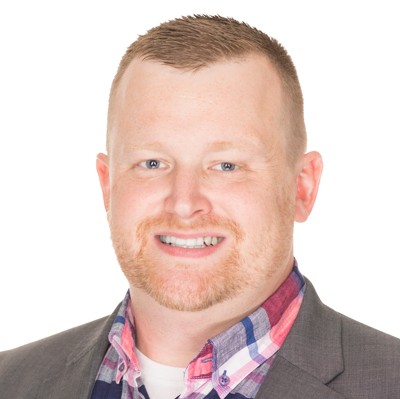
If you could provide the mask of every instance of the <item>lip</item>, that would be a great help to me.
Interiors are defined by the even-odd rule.
[[[170,256],[192,258],[197,258],[206,257],[211,255],[218,251],[225,244],[226,237],[220,234],[214,232],[214,233],[205,232],[189,234],[174,233],[168,232],[161,232],[154,236],[155,243],[160,250]],[[213,246],[208,246],[204,248],[186,248],[174,246],[162,243],[159,238],[160,235],[165,235],[174,236],[178,238],[187,239],[194,238],[211,236],[212,237],[216,236],[222,238],[222,241]]]

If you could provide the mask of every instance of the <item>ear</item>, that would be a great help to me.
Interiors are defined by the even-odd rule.
[[[110,193],[110,188],[109,165],[109,160],[107,155],[101,153],[97,155],[96,163],[96,167],[99,178],[103,196],[103,200],[106,211],[108,211],[109,207]]]
[[[317,196],[320,179],[322,173],[323,165],[321,155],[317,152],[314,151],[303,155],[300,166],[300,171],[296,179],[297,186],[295,212],[295,220],[298,222],[305,222],[312,210],[315,200]]]

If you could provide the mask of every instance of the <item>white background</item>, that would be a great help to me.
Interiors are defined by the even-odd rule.
[[[0,210],[0,350],[10,348],[109,314],[124,296],[127,286],[113,253],[95,169],[96,153],[104,150],[108,90],[120,59],[127,46],[139,35],[160,22],[182,15],[197,13],[221,14],[243,20],[277,38],[285,45],[297,66],[304,93],[310,149],[320,150],[325,160],[323,180],[315,210],[309,221],[296,227],[296,253],[302,272],[311,279],[325,302],[341,312],[400,338],[399,303],[399,171],[398,151],[400,128],[400,66],[399,53],[400,27],[396,1],[254,1],[238,2],[221,0],[140,2],[123,0],[105,1],[70,0],[66,1],[2,1],[0,8]]]

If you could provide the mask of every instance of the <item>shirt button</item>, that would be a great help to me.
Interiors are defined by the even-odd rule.
[[[225,370],[223,374],[219,378],[219,382],[221,386],[225,386],[229,384],[230,380],[230,379],[227,375],[227,371]]]
[[[124,363],[121,363],[119,367],[119,371],[122,371],[120,372],[124,371],[125,367]]]

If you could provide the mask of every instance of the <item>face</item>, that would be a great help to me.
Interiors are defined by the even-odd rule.
[[[247,59],[215,64],[194,72],[185,72],[153,62],[134,60],[122,78],[114,103],[109,156],[101,155],[98,161],[98,168],[114,246],[120,265],[130,284],[132,293],[140,289],[165,307],[185,311],[199,311],[239,296],[246,298],[255,297],[263,300],[275,290],[291,270],[293,225],[298,209],[299,173],[287,164],[283,115],[284,102],[280,81],[273,68],[265,58],[254,56]]]

